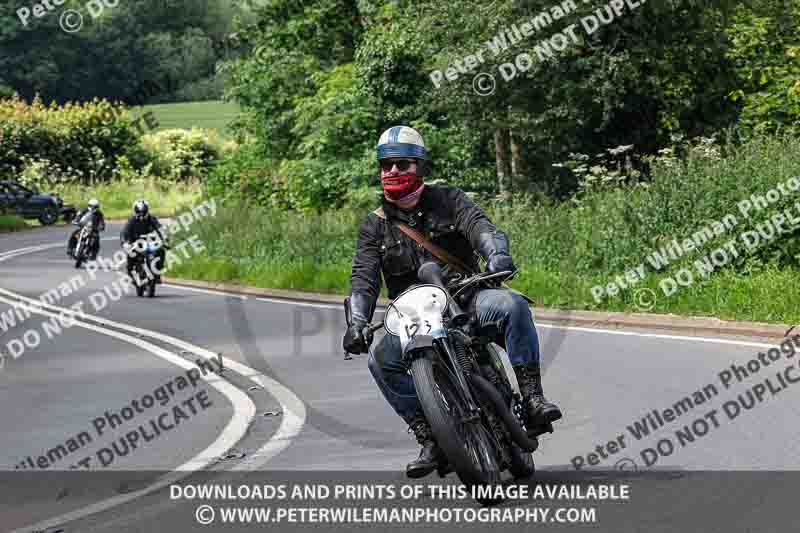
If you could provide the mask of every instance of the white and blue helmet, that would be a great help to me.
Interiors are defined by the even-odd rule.
[[[416,130],[407,126],[395,126],[383,132],[378,142],[377,149],[378,161],[389,158],[414,158],[420,160],[417,173],[418,175],[423,176],[428,175],[431,169],[429,159],[429,155],[423,139],[420,133]]]
[[[405,126],[395,126],[383,132],[378,142],[377,148],[379,160],[390,158],[404,157],[428,160],[428,153],[422,137],[419,132],[412,128]]]

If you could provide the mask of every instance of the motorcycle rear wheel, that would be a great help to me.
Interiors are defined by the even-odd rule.
[[[470,422],[460,422],[467,414],[461,399],[454,376],[440,359],[435,351],[431,349],[423,356],[413,361],[411,371],[422,407],[437,443],[463,483],[468,486],[481,485],[496,485],[501,483],[501,469],[497,458],[498,454],[489,431],[481,420]],[[497,499],[478,498],[482,504],[497,503]]]

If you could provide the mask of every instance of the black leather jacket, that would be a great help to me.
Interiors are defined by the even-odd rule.
[[[105,223],[104,216],[101,210],[97,209],[93,214],[93,225],[96,231],[100,232],[105,230]],[[74,225],[76,225],[82,228],[84,223],[83,218],[86,215],[91,211],[87,208],[83,208],[76,214],[73,220]]]
[[[426,185],[416,208],[406,211],[398,208],[384,199],[382,205],[386,219],[373,212],[360,227],[356,253],[352,262],[351,289],[351,302],[354,320],[369,323],[381,288],[381,275],[386,282],[389,298],[394,298],[414,284],[419,282],[416,273],[420,265],[427,261],[435,261],[444,268],[446,277],[451,274],[450,269],[426,250],[391,224],[391,220],[398,220],[425,234],[432,242],[454,255],[475,271],[480,271],[478,254],[486,260],[495,252],[510,253],[506,235],[497,229],[482,209],[477,206],[461,189],[448,186]]]
[[[149,214],[142,218],[134,216],[130,217],[121,232],[120,238],[122,243],[126,242],[130,243],[134,242],[141,237],[155,231],[163,241],[163,236],[160,231],[161,225],[157,218]]]

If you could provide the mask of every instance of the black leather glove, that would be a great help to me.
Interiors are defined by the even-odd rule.
[[[486,262],[486,271],[489,273],[495,273],[505,271],[517,271],[510,254],[508,239],[504,233],[500,231],[496,231],[492,233],[482,233],[479,237],[479,252]]]
[[[491,274],[506,271],[516,271],[517,269],[513,262],[512,257],[505,253],[499,252],[492,255],[489,259],[486,266],[486,271]]]
[[[373,339],[373,334],[365,329],[366,324],[358,323],[348,327],[343,339],[343,348],[349,353],[355,354],[368,353],[371,344]],[[367,335],[363,335],[366,330]]]
[[[343,338],[343,348],[349,353],[357,354],[364,353],[368,353],[368,349],[372,342],[373,338],[373,334],[369,331],[365,336],[364,329],[372,318],[375,303],[371,297],[364,293],[357,292],[350,295],[351,324],[347,329]]]

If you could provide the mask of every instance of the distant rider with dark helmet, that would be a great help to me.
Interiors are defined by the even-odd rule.
[[[163,244],[167,243],[161,231],[161,225],[157,218],[149,213],[149,203],[143,199],[139,199],[134,203],[133,210],[133,214],[126,223],[121,233],[121,244],[126,249],[133,245],[137,240],[150,234],[155,233]],[[156,268],[160,271],[163,270],[165,263],[165,246],[161,245],[156,252],[157,264]],[[132,276],[133,263],[131,254],[127,254],[127,262],[126,269],[129,276]],[[161,283],[161,274],[154,271],[156,283]]]
[[[97,199],[93,198],[88,203],[87,207],[79,211],[75,216],[72,223],[78,227],[70,236],[68,241],[67,252],[67,257],[73,257],[79,234],[83,227],[91,221],[95,232],[101,232],[105,230],[105,223],[104,216],[100,208],[100,203]],[[89,256],[95,258],[99,253],[99,237],[96,241],[95,249],[90,250]]]
[[[351,353],[370,353],[368,367],[385,399],[407,424],[422,447],[419,457],[407,465],[407,476],[414,478],[426,476],[440,466],[441,453],[422,410],[407,363],[403,362],[399,337],[386,334],[370,352],[371,336],[365,337],[364,326],[371,321],[384,276],[389,298],[393,299],[413,285],[418,284],[417,271],[424,262],[435,261],[444,267],[445,279],[452,273],[426,249],[399,230],[392,222],[402,222],[422,233],[432,242],[455,256],[475,272],[479,272],[478,255],[486,261],[486,272],[516,271],[511,255],[508,238],[460,188],[443,185],[426,185],[423,178],[430,174],[431,166],[426,147],[419,132],[407,126],[395,126],[385,131],[378,140],[377,155],[384,194],[381,207],[369,215],[359,230],[356,252],[352,261],[351,290],[351,323],[343,338],[343,348]],[[538,336],[528,302],[522,295],[508,289],[484,289],[476,292],[466,310],[474,312],[481,326],[495,324],[498,328],[497,343],[505,349],[513,366],[523,397],[527,428],[545,427],[563,416],[560,409],[545,398],[542,387]]]

